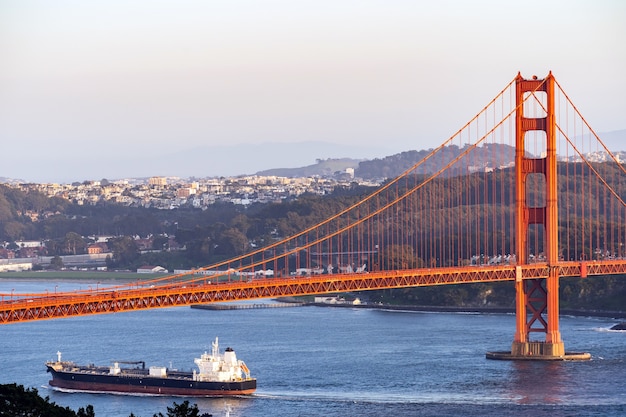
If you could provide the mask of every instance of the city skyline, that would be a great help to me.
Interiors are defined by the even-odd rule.
[[[436,147],[468,121],[520,71],[524,77],[545,76],[550,70],[596,132],[623,130],[626,58],[621,51],[625,35],[626,4],[619,1],[579,2],[533,0],[522,5],[494,1],[464,2],[451,0],[428,5],[417,2],[268,2],[100,2],[81,3],[7,0],[0,4],[0,138],[5,156],[0,176],[40,182],[63,182],[152,175],[203,176],[249,174],[261,169],[301,166],[329,157],[375,158],[400,152]],[[251,161],[238,160],[236,149],[258,150],[268,144],[278,144],[268,166],[256,168]],[[185,156],[203,154],[207,164],[195,164],[191,174]],[[324,143],[330,145],[316,156],[304,143]],[[227,161],[218,150],[235,154]],[[221,164],[234,171],[215,172]]]

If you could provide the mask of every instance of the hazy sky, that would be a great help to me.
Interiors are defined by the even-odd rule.
[[[626,0],[430,1],[404,0],[212,0],[132,1],[0,0],[0,176],[43,182],[158,175],[187,175],[191,167],[160,165],[159,158],[170,153],[199,152],[199,148],[221,145],[322,141],[353,147],[355,153],[346,157],[379,157],[406,150],[431,148],[440,144],[472,117],[517,74],[544,77],[550,70],[597,133],[626,129]],[[214,172],[220,166],[207,155],[207,165],[195,167],[195,175],[231,175],[236,172]],[[278,153],[264,168],[289,166],[297,157]],[[330,155],[305,155],[308,162]]]

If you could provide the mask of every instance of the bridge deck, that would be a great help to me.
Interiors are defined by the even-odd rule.
[[[3,295],[0,304],[0,320],[2,324],[95,314],[99,314],[210,303],[291,296],[423,286],[484,282],[513,281],[517,279],[529,279],[544,278],[548,276],[550,268],[547,264],[531,264],[522,266],[508,265],[494,265],[385,271],[362,273],[323,275],[281,278],[262,278],[218,283],[178,282],[145,287],[133,283],[134,287],[104,287],[78,293],[34,294],[15,296]],[[559,268],[559,276],[576,276],[626,274],[626,259],[597,262],[563,262],[553,267]]]

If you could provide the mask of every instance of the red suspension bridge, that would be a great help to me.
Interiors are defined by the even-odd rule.
[[[513,281],[516,289],[516,327],[510,357],[519,358],[567,359],[559,328],[559,278],[626,273],[626,205],[622,197],[626,191],[626,175],[623,164],[610,153],[551,74],[543,79],[525,79],[519,74],[471,120],[425,158],[354,205],[294,235],[232,259],[186,273],[136,283],[63,293],[0,294],[0,324],[227,301],[296,295],[481,282]],[[489,153],[488,161],[479,156]]]

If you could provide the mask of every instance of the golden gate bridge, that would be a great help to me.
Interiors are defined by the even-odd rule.
[[[590,355],[566,353],[559,329],[559,278],[626,273],[624,246],[626,239],[626,205],[622,197],[626,191],[626,175],[623,164],[608,150],[550,72],[544,79],[525,79],[519,74],[464,126],[404,173],[387,181],[353,205],[293,235],[234,258],[188,272],[145,281],[66,292],[27,294],[0,294],[0,324],[239,300],[382,289],[483,282],[511,281],[516,289],[516,326],[511,351],[487,354],[495,359],[588,359]],[[482,159],[476,149],[489,153],[489,160]]]

